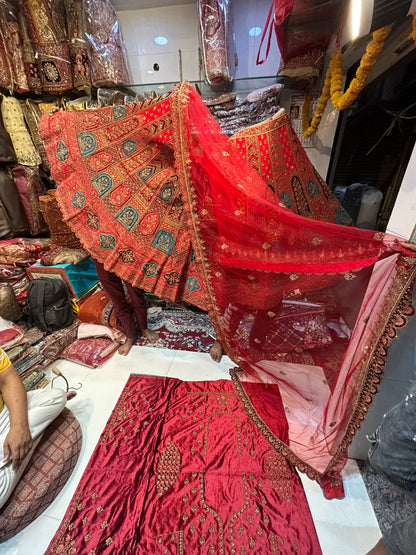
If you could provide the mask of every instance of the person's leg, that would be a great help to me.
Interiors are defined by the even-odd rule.
[[[94,262],[98,278],[102,286],[111,299],[115,313],[122,326],[127,337],[126,342],[118,348],[119,354],[126,355],[128,354],[137,336],[137,326],[126,298],[122,281],[117,275],[104,269],[104,265],[94,259]]]
[[[385,414],[381,423],[374,434],[368,438],[371,444],[368,455],[370,465],[378,472],[384,475],[392,482],[410,491],[416,491],[416,394],[411,394]]]
[[[4,457],[3,450],[4,440],[9,430],[9,415],[6,405],[0,413],[0,508],[4,505],[23,474],[37,445],[41,439],[42,433],[51,422],[58,416],[65,406],[67,398],[65,391],[57,389],[46,389],[36,390],[28,392],[28,418],[30,431],[33,439],[33,445],[31,450],[26,457],[17,470],[13,470],[11,460],[7,463],[3,462]]]
[[[145,298],[143,292],[140,288],[133,286],[126,282],[126,286],[127,290],[141,334],[149,341],[152,343],[158,340],[158,336],[157,332],[148,329],[147,322],[147,307]]]

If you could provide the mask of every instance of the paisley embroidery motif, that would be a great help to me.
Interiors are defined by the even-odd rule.
[[[157,467],[156,483],[157,487],[158,495],[162,496],[170,489],[177,479],[181,468],[181,456],[179,448],[171,441],[167,443],[167,444],[161,454]]]

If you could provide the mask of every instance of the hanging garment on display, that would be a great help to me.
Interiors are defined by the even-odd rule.
[[[17,159],[20,164],[30,166],[37,166],[41,164],[41,158],[33,143],[29,133],[25,124],[22,108],[18,98],[3,96],[1,104],[1,110],[4,127],[10,136]]]
[[[48,227],[45,222],[40,210],[39,197],[46,193],[46,187],[42,181],[37,167],[32,167],[17,165],[12,169],[16,188],[22,205],[28,220],[31,234],[36,235],[48,231]]]
[[[69,47],[71,56],[71,61],[73,73],[74,88],[83,90],[91,87],[91,79],[87,47],[87,42],[84,31],[83,8],[83,4],[82,0],[65,0],[64,4],[65,8],[68,34]]]
[[[22,42],[22,58],[29,89],[40,94],[42,90],[42,85],[39,70],[37,59],[36,60],[34,49],[30,38],[22,0],[18,0],[18,14],[19,30]]]
[[[6,48],[6,53],[11,71],[12,81],[12,85],[10,88],[19,93],[28,92],[30,89],[25,70],[23,59],[23,42],[19,27],[17,6],[13,3],[7,0],[3,0],[0,4],[0,33],[3,37]]]
[[[115,553],[286,553],[322,554],[301,482],[292,465],[273,449],[246,414],[232,383],[226,380],[207,382],[186,382],[173,378],[132,375],[129,379],[103,432],[73,497],[62,523],[47,550],[46,555],[58,553],[102,553],[109,549]],[[277,399],[270,409],[279,426],[282,440],[287,440],[287,428],[282,402]]]
[[[206,81],[210,84],[218,84],[230,82],[234,78],[235,58],[235,50],[233,34],[232,15],[232,4],[231,0],[220,1],[218,0],[198,0],[199,34],[202,56],[202,63]]]
[[[264,64],[269,54],[272,36],[274,28],[280,53],[281,59],[278,75],[289,77],[291,81],[291,88],[309,90],[314,87],[320,77],[323,67],[326,49],[331,39],[338,29],[341,15],[343,1],[339,0],[326,0],[319,2],[308,0],[272,0],[269,13],[264,27],[256,60],[257,65]],[[261,50],[267,35],[266,52],[261,60]]]
[[[25,15],[29,34],[35,51],[35,56],[38,60],[43,92],[59,93],[73,88],[72,70],[64,17],[59,4],[49,0],[22,0]]]
[[[282,203],[295,213],[308,218],[344,225],[350,225],[352,221],[349,215],[342,207],[332,191],[322,179],[310,162],[290,122],[289,115],[282,109],[272,117],[256,125],[251,126],[234,134],[230,139],[241,154],[250,164],[279,198]]]
[[[347,448],[376,391],[389,340],[394,336],[395,326],[403,325],[412,311],[410,295],[416,275],[415,257],[398,254],[403,252],[395,236],[304,218],[294,213],[281,202],[223,132],[194,88],[184,81],[163,97],[131,105],[110,107],[87,111],[60,112],[41,118],[40,131],[58,188],[56,194],[63,216],[91,255],[124,280],[170,300],[182,299],[209,312],[219,341],[241,372],[234,372],[235,385],[250,413],[275,448],[323,486],[328,497],[343,496],[340,472],[346,461]],[[283,400],[289,425],[289,443],[283,443],[276,435],[261,397],[251,398],[250,381],[263,383]],[[285,125],[276,132],[284,152],[280,161],[282,170],[300,165],[307,176],[306,156]],[[287,302],[298,301],[290,307],[290,326],[283,326],[285,337],[275,331],[287,314]],[[320,191],[314,175],[304,191],[311,198]]]
[[[112,6],[110,0],[83,0],[85,33],[90,61],[91,76],[92,84],[96,87],[122,85],[127,85],[132,83],[119,22],[116,12]]]
[[[30,135],[35,146],[41,158],[42,167],[45,171],[49,171],[49,163],[45,151],[43,143],[39,135],[39,123],[42,113],[40,103],[30,99],[26,99],[21,105],[25,121],[29,129]]]

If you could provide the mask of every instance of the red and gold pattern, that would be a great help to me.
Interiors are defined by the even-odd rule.
[[[164,97],[138,104],[56,114],[42,119],[40,125],[54,179],[58,182],[57,196],[65,219],[91,254],[123,279],[167,299],[181,299],[208,310],[218,338],[228,355],[249,377],[281,389],[290,425],[290,448],[283,445],[281,452],[323,485],[328,496],[343,495],[340,476],[353,426],[358,427],[363,409],[371,400],[363,385],[375,381],[371,352],[379,346],[386,323],[385,307],[397,307],[412,288],[416,275],[414,259],[401,260],[397,237],[333,223],[337,216],[334,200],[309,163],[285,116],[273,119],[229,141],[195,90],[185,81]],[[316,316],[294,313],[290,324],[276,330],[283,300],[318,303]],[[246,407],[260,425],[270,426],[267,408],[259,396]],[[97,170],[96,160],[107,160],[108,166]],[[247,392],[246,380],[242,379],[241,396]],[[289,195],[292,211],[283,203]],[[240,154],[243,149],[251,164]]]
[[[283,109],[271,118],[238,132],[230,138],[242,155],[257,172],[285,206],[295,213],[308,218],[344,225],[351,225],[352,221],[348,214],[341,206],[330,188],[324,182],[310,162],[294,130],[290,124],[290,119]]]
[[[274,450],[249,419],[231,381],[185,382],[172,378],[131,376],[94,451],[61,525],[47,550],[46,555],[62,553],[136,553],[179,554],[204,553],[208,554],[293,553],[322,554],[301,482],[292,465],[278,452]],[[282,439],[286,441],[287,431],[282,402],[276,402],[271,408]],[[259,393],[269,394],[265,387],[253,384]]]

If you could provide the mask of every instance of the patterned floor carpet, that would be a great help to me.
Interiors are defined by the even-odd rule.
[[[178,308],[168,309],[157,307],[153,307],[148,312],[148,325],[149,329],[157,331],[159,335],[157,343],[151,344],[144,338],[140,338],[135,344],[157,348],[165,348],[198,352],[209,352],[210,348],[214,342],[215,334],[213,327],[207,314],[194,312],[190,310]]]

